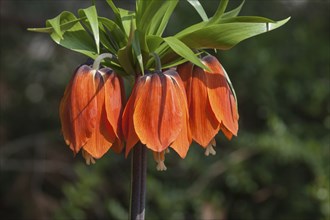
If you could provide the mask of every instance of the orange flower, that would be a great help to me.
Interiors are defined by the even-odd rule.
[[[202,59],[202,62],[211,70],[209,72],[198,67],[189,62],[183,64],[177,67],[178,72],[183,81],[187,95],[187,97],[189,108],[189,122],[193,140],[206,149],[205,155],[216,154],[213,148],[215,145],[215,141],[214,136],[221,130],[230,141],[233,135],[237,136],[238,129],[238,120],[239,116],[237,110],[237,104],[233,92],[229,86],[226,78],[226,74],[223,68],[216,58],[212,56],[207,56]]]
[[[66,89],[60,104],[60,116],[64,138],[66,143],[76,155],[82,147],[82,154],[85,159],[87,164],[95,163],[94,158],[100,158],[108,151],[110,147],[116,152],[120,152],[123,148],[121,140],[121,118],[123,99],[122,81],[111,69],[107,68],[96,70],[87,65],[83,65],[78,68]]]
[[[123,134],[126,140],[126,156],[137,142],[140,141],[153,151],[155,159],[158,164],[157,170],[166,170],[164,163],[164,153],[170,145],[183,159],[185,157],[192,140],[188,122],[188,109],[184,87],[180,78],[175,70],[168,70],[162,73],[147,74],[138,78],[123,113]]]

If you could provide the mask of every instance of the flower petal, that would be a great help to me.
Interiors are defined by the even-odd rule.
[[[163,73],[172,77],[177,98],[180,104],[181,110],[183,113],[182,117],[183,121],[182,128],[178,136],[171,145],[172,148],[179,154],[181,158],[185,158],[186,154],[187,154],[189,147],[192,141],[192,137],[189,125],[189,113],[185,89],[184,90],[184,85],[178,73],[172,70],[170,70],[165,73]]]
[[[98,71],[103,75],[103,77],[105,90],[105,107],[107,115],[107,118],[115,133],[117,137],[117,138],[121,138],[122,134],[121,127],[121,118],[123,102],[121,93],[122,91],[121,86],[122,88],[122,83],[115,73],[114,74],[110,68],[104,68]]]
[[[230,140],[231,140],[233,135],[222,123],[221,128],[221,130],[227,139]]]
[[[133,119],[135,130],[141,142],[154,151],[160,152],[166,149],[177,137],[182,128],[183,122],[182,117],[182,113],[179,101],[175,94],[175,89],[171,77],[161,73],[146,75],[146,83],[138,92],[139,97],[136,102],[136,105],[134,110]]]
[[[146,78],[145,77],[141,77],[137,79],[131,94],[125,107],[124,112],[123,110],[122,123],[123,135],[126,141],[126,151],[125,153],[126,157],[135,144],[139,141],[139,139],[135,131],[134,125],[133,122],[133,114],[135,106],[137,95],[137,93],[145,83]]]
[[[114,131],[108,120],[106,112],[105,101],[105,88],[102,76],[98,73],[96,73],[95,78],[95,85],[97,89],[95,96],[96,104],[96,126],[90,138],[87,142],[82,148],[95,158],[99,158],[103,156],[109,149],[116,140],[116,136]]]
[[[208,94],[210,102],[211,107],[215,115],[219,122],[223,123],[223,124],[233,135],[237,135],[238,127],[238,114],[235,100],[232,92],[227,82],[222,66],[216,58],[212,56],[207,56],[203,58],[204,64],[210,68],[210,72],[205,71],[207,80]]]
[[[73,79],[71,79],[69,84],[66,88],[62,99],[61,100],[60,105],[59,112],[61,123],[62,131],[66,144],[69,145],[70,149],[75,153],[74,135],[73,136],[71,123],[70,116],[70,111],[69,107],[71,106],[70,101],[71,91],[72,87],[72,83]]]
[[[124,147],[124,145],[123,141],[119,140],[121,139],[116,139],[115,144],[114,142],[111,148],[111,150],[112,150],[116,153],[118,154],[121,153]]]
[[[177,67],[177,72],[182,80],[186,93],[187,97],[187,101],[189,107],[190,105],[191,97],[191,93],[192,73],[194,65],[194,64],[190,62],[187,62],[182,64]]]
[[[74,135],[74,141],[73,141],[76,154],[80,150],[81,146],[85,145],[87,141],[91,136],[94,129],[96,125],[97,107],[95,96],[95,91],[96,91],[93,78],[94,76],[94,72],[89,66],[83,65],[77,71],[75,75],[72,83],[72,87],[70,97],[70,105],[69,109],[71,110],[70,115],[70,119],[72,126],[72,131]]]
[[[199,144],[204,147],[204,148],[208,146],[210,142],[218,132],[220,128],[220,123],[215,116],[211,107],[209,101],[207,90],[208,89],[206,85],[207,81],[206,76],[204,70],[197,66],[195,66],[193,70],[191,90],[191,101],[189,111],[190,116],[189,121],[193,139]]]

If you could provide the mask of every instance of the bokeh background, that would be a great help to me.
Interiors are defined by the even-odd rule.
[[[280,29],[245,41],[228,51],[220,51],[217,55],[233,81],[239,101],[240,129],[238,137],[228,142],[221,133],[217,137],[217,156],[205,157],[201,148],[193,144],[186,159],[182,160],[173,152],[166,157],[167,172],[157,172],[151,154],[149,154],[147,188],[147,220],[167,219],[182,220],[186,219],[251,220],[328,220],[330,212],[329,182],[330,176],[329,172],[330,86],[329,58],[330,4],[328,0],[248,0],[243,8],[241,15],[259,15],[278,20],[291,16],[290,22]],[[63,9],[76,13],[79,8],[87,8],[91,1],[63,0],[0,0],[1,20],[0,115],[0,219],[58,220],[75,219],[79,220],[100,219],[127,219],[129,202],[130,176],[130,160],[111,151],[93,166],[86,166],[80,154],[75,159],[61,137],[58,108],[64,89],[75,68],[87,58],[58,46],[46,35],[25,31],[29,27],[42,27],[46,19],[56,17]],[[167,35],[175,33],[183,27],[199,21],[199,17],[192,7],[182,0],[172,18]],[[210,15],[214,12],[218,4],[218,0],[204,0],[203,4]],[[111,9],[101,0],[97,2],[101,15],[112,17]],[[133,1],[121,1],[118,5],[128,8],[134,8]],[[228,10],[238,5],[240,1],[231,1]]]

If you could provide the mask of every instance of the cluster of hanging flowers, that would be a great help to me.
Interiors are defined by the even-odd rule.
[[[126,142],[125,152],[126,156],[139,141],[149,149],[153,151],[154,158],[157,163],[157,170],[167,170],[164,163],[166,151],[171,147],[181,158],[185,158],[193,140],[205,149],[205,155],[215,154],[215,135],[221,130],[228,139],[237,134],[238,128],[238,116],[236,99],[228,81],[224,69],[215,57],[208,55],[201,60],[208,70],[203,69],[188,62],[162,72],[160,68],[152,73],[137,76],[133,89],[126,104],[122,79],[110,68],[99,68],[100,60],[111,56],[106,54],[98,57],[92,67],[85,64],[79,67],[74,74],[72,79],[66,89],[60,105],[60,115],[63,135],[71,150],[76,154],[82,149],[82,154],[88,164],[93,163],[107,152],[110,148],[119,154],[123,149]]]
[[[75,155],[81,151],[87,164],[93,164],[111,149],[117,153],[125,152],[126,158],[133,150],[132,169],[132,189],[130,211],[131,219],[144,219],[145,208],[146,148],[151,151],[157,164],[156,169],[160,171],[166,170],[165,155],[172,148],[181,158],[185,158],[193,141],[205,149],[205,155],[215,155],[215,136],[221,131],[227,139],[231,140],[238,132],[238,123],[239,117],[236,96],[228,75],[216,57],[208,54],[215,50],[228,50],[243,40],[275,29],[285,24],[290,18],[275,22],[270,19],[257,16],[238,16],[245,1],[232,10],[226,11],[229,0],[219,0],[219,4],[214,14],[209,18],[198,0],[187,0],[201,17],[202,21],[187,27],[172,36],[164,36],[164,32],[171,16],[180,0],[136,0],[135,10],[127,10],[116,6],[112,0],[106,0],[114,15],[114,20],[99,16],[94,1],[92,6],[78,10],[78,17],[69,11],[64,11],[54,18],[47,20],[45,28],[30,28],[29,30],[49,34],[56,43],[68,49],[85,55],[92,59],[94,63],[86,63],[77,68],[65,90],[59,109],[63,135],[66,143]],[[125,94],[129,89],[133,89],[129,94]],[[124,82],[128,82],[125,87]]]
[[[81,150],[87,164],[93,163],[111,149],[119,153],[125,149],[126,157],[139,141],[153,152],[159,170],[165,170],[165,154],[171,147],[181,158],[185,157],[193,141],[205,148],[205,155],[215,154],[215,135],[221,131],[229,140],[238,133],[238,113],[236,96],[226,71],[215,57],[210,55],[200,58],[201,54],[208,54],[208,50],[228,50],[244,40],[254,36],[268,32],[284,25],[290,18],[277,21],[257,16],[238,16],[245,1],[233,9],[226,11],[229,0],[221,0],[213,16],[208,16],[200,2],[187,0],[201,17],[201,21],[182,29],[172,36],[164,36],[164,32],[179,1],[136,0],[135,9],[129,10],[117,7],[112,0],[106,0],[115,18],[111,20],[105,17],[99,16],[94,2],[92,6],[78,10],[78,16],[65,10],[53,19],[47,19],[45,28],[32,28],[28,30],[48,34],[58,44],[72,51],[80,53],[95,60],[93,66],[85,64],[77,69],[66,89],[60,105],[60,115],[64,139],[75,155]],[[132,83],[128,90],[133,87],[130,95],[125,93],[123,78]],[[111,57],[110,62],[103,59]]]

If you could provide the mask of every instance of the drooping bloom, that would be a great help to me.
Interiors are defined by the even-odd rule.
[[[183,64],[177,67],[177,70],[184,84],[187,95],[189,110],[189,123],[193,140],[206,149],[205,155],[216,154],[213,148],[215,145],[215,141],[214,136],[221,130],[230,141],[233,135],[237,136],[238,129],[238,121],[239,117],[237,109],[237,105],[235,97],[227,81],[225,70],[216,58],[210,55],[203,58],[202,61],[211,71],[207,71],[189,62]]]
[[[179,76],[175,70],[166,70],[168,71],[152,74],[148,74],[141,76],[137,79],[131,95],[124,110],[122,123],[123,127],[123,134],[126,140],[126,156],[139,140],[154,152],[154,157],[158,165],[157,170],[166,170],[164,163],[164,154],[168,147],[172,148],[183,158],[185,157],[192,140],[189,127],[188,108],[184,86]]]
[[[120,152],[123,148],[122,143],[121,118],[124,99],[123,88],[121,79],[109,68],[103,68],[99,70],[95,70],[87,65],[82,65],[77,69],[65,91],[60,104],[60,117],[62,126],[62,130],[66,144],[69,145],[70,148],[76,155],[82,147],[82,154],[85,159],[87,164],[95,163],[94,158],[100,158],[111,148],[116,152]]]

